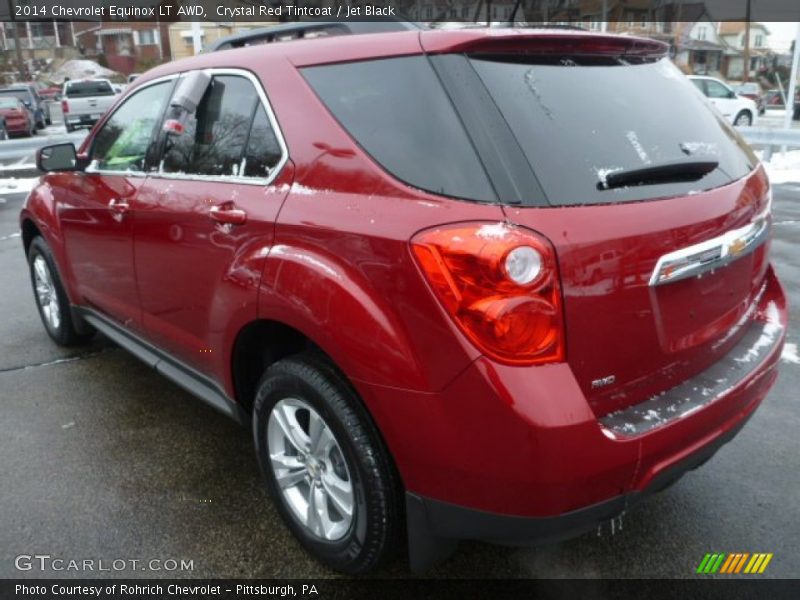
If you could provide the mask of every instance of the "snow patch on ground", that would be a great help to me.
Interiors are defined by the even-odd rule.
[[[67,77],[70,79],[107,78],[118,74],[115,71],[101,66],[94,61],[82,59],[68,60],[52,74],[48,78],[55,83],[63,83]]]
[[[775,151],[770,161],[763,163],[772,184],[778,184],[790,182],[800,183],[800,150],[792,150],[785,153],[779,151]],[[756,153],[761,156],[761,152]]]
[[[800,365],[800,355],[798,355],[798,345],[795,343],[785,343],[781,356],[781,360],[786,363]]]
[[[39,177],[34,177],[32,178],[8,178],[0,179],[0,195],[6,194],[25,193],[30,192],[39,181]]]

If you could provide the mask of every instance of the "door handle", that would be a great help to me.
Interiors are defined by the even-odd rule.
[[[108,204],[109,209],[114,212],[121,213],[126,213],[130,208],[128,202],[123,200],[112,198]]]
[[[243,225],[247,220],[247,212],[237,207],[232,203],[226,203],[224,204],[212,206],[209,211],[209,215],[211,218],[219,223],[233,225]]]

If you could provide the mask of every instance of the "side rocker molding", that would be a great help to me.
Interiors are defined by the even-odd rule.
[[[250,418],[240,405],[228,397],[217,384],[191,367],[145,341],[94,310],[84,307],[73,307],[73,311],[89,324],[161,374],[214,408],[246,427],[250,427]]]

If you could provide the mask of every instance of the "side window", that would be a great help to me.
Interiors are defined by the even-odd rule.
[[[280,145],[263,106],[259,104],[256,110],[244,158],[243,169],[244,176],[266,178],[281,160],[282,152]]]
[[[707,82],[708,96],[711,98],[728,98],[730,95],[730,91],[723,85],[715,81],[709,80]]]
[[[708,95],[706,91],[705,82],[704,80],[700,79],[692,79],[691,81],[703,95]]]
[[[143,172],[148,151],[155,140],[154,134],[160,122],[172,85],[172,81],[165,81],[147,87],[129,97],[104,124],[96,136],[93,144],[91,168],[104,171],[124,171]]]
[[[186,117],[182,134],[169,134],[167,138],[161,169],[165,173],[179,173],[210,176],[258,176],[265,177],[280,158],[280,150],[255,87],[247,78],[234,75],[219,75],[214,78],[194,113]],[[251,135],[251,124],[254,129]]]

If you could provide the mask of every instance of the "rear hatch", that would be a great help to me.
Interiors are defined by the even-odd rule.
[[[593,53],[584,39],[571,50],[560,52],[556,44],[546,52],[526,52],[524,43],[508,43],[499,51],[467,52],[468,59],[511,130],[539,185],[527,198],[505,207],[509,220],[545,234],[556,247],[563,288],[568,362],[598,416],[638,403],[702,371],[728,351],[744,333],[767,269],[768,185],[762,170],[741,137],[710,108],[705,100],[667,58],[645,53],[627,57],[624,50]]]

